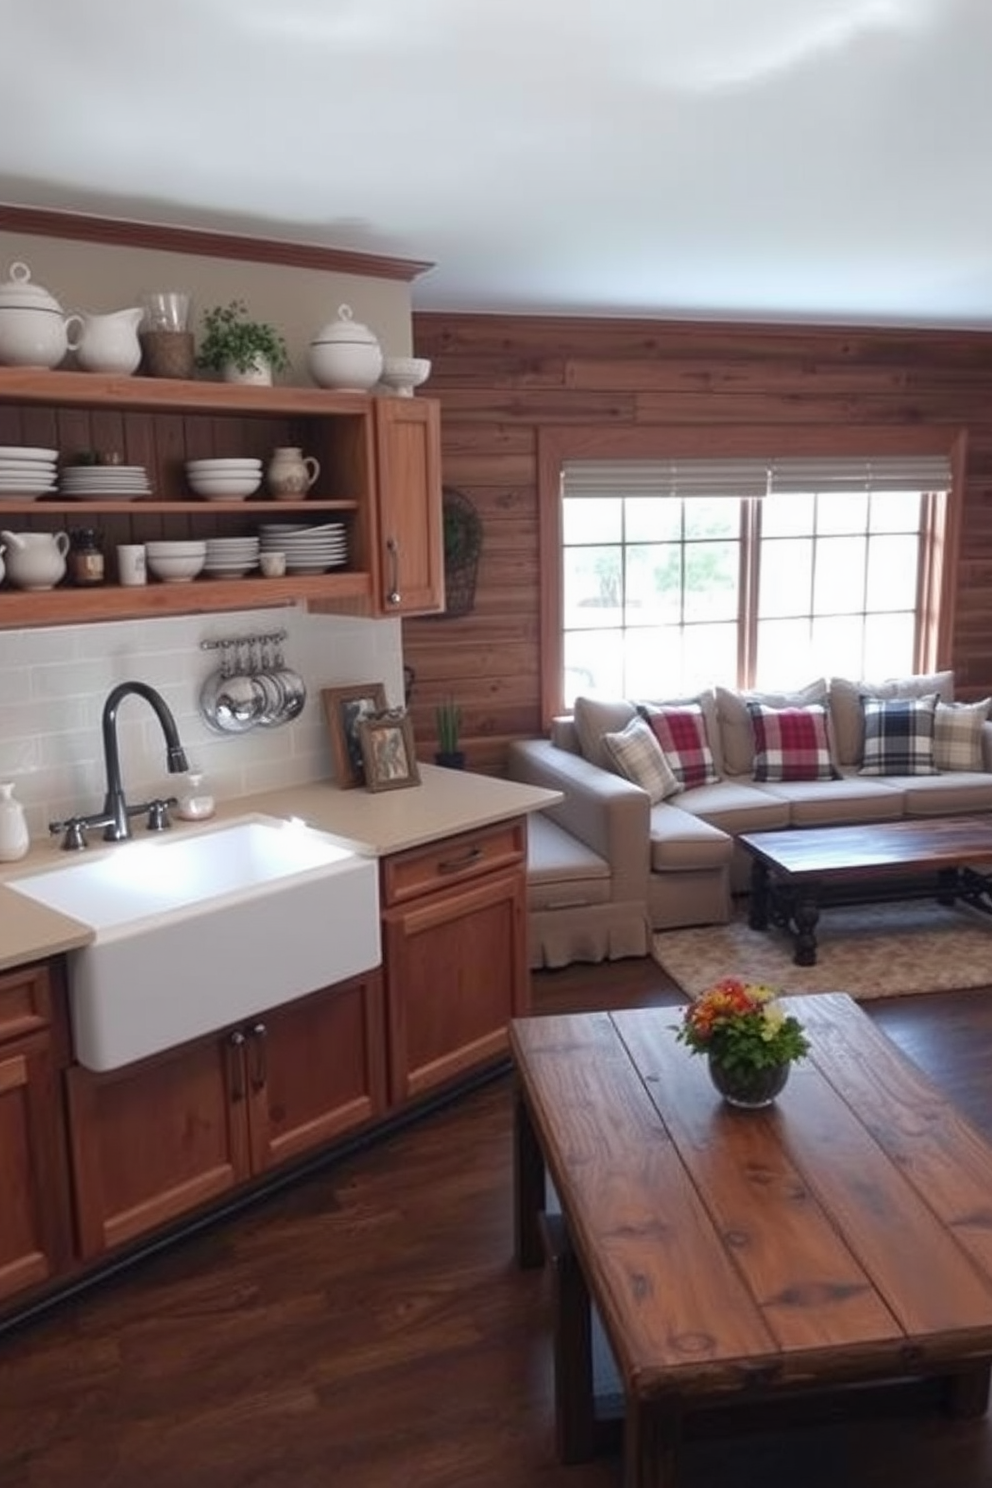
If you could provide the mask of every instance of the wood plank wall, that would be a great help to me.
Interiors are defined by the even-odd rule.
[[[464,743],[470,768],[500,774],[509,738],[542,734],[537,454],[541,433],[562,428],[655,430],[665,442],[692,439],[711,429],[715,452],[732,453],[736,435],[767,427],[770,444],[780,433],[809,431],[821,453],[829,430],[932,428],[952,442],[962,430],[966,438],[966,483],[951,655],[961,697],[992,694],[992,333],[939,330],[904,330],[418,313],[413,322],[415,353],[432,358],[432,375],[425,389],[442,404],[443,481],[471,498],[484,522],[484,543],[473,613],[464,617],[403,621],[404,658],[416,673],[411,708],[419,755],[428,759],[434,747],[433,704],[450,691],[464,707]]]

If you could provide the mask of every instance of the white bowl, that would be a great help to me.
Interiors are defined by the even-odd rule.
[[[428,379],[432,365],[430,359],[410,357],[386,357],[384,361],[380,381],[401,396],[412,396],[413,390]]]
[[[205,553],[186,556],[156,555],[147,553],[147,564],[149,571],[156,577],[167,582],[189,582],[202,571],[206,560]]]
[[[222,475],[243,473],[250,470],[262,470],[262,459],[244,457],[246,458],[207,458],[186,460],[186,469],[197,473]]]
[[[187,472],[187,480],[194,493],[202,497],[213,498],[232,498],[247,497],[259,489],[262,480],[261,471],[252,471],[239,475],[202,475],[192,472]]]

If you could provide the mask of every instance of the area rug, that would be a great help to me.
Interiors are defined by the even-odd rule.
[[[656,933],[653,939],[653,958],[686,994],[696,996],[727,974],[770,984],[786,994],[843,990],[859,1000],[992,986],[992,919],[964,906],[946,907],[924,901],[824,909],[817,926],[817,964],[811,968],[794,965],[792,938],[782,931],[758,932],[748,927],[746,903],[730,924]]]

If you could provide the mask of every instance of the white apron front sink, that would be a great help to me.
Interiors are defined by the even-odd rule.
[[[315,829],[259,815],[214,826],[119,844],[50,869],[7,880],[7,886],[92,928],[93,943],[68,953],[70,1007],[76,1058],[87,1068],[100,1071],[118,1067],[378,966],[381,960],[377,866]]]

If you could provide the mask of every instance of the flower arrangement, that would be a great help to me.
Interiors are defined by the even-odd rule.
[[[728,977],[711,987],[686,1009],[676,1037],[694,1053],[704,1054],[728,1072],[746,1075],[781,1067],[801,1059],[808,1053],[809,1043],[797,1018],[787,1014],[775,990],[769,986]]]

